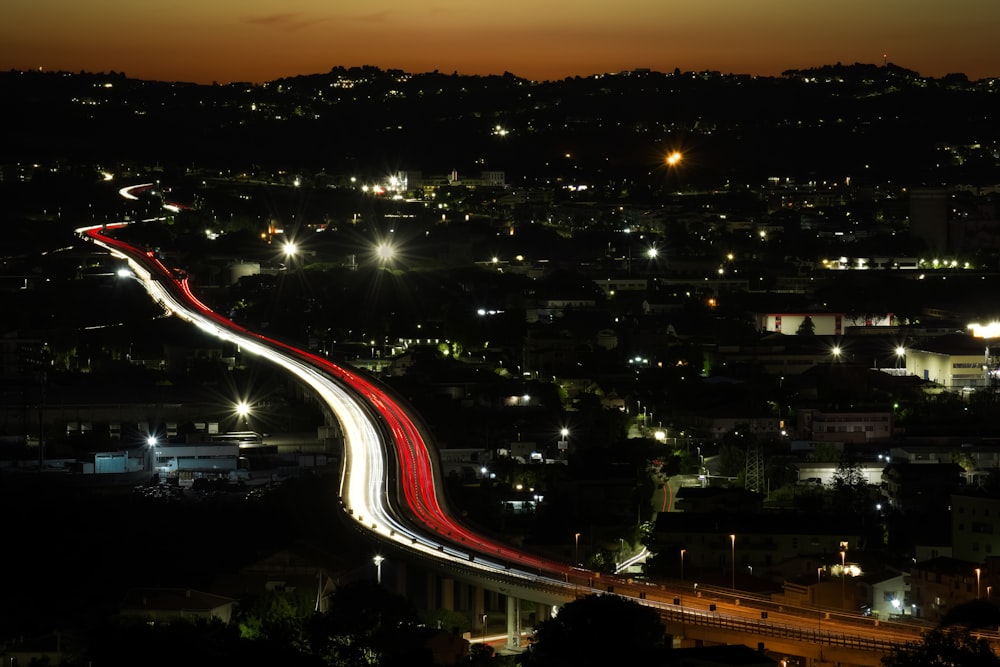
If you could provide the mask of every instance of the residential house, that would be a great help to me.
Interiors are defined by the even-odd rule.
[[[926,513],[947,511],[952,493],[958,490],[962,482],[962,467],[953,463],[910,463],[893,461],[888,464],[882,474],[882,491],[887,507],[900,512],[909,513]]]
[[[133,588],[127,592],[120,606],[120,616],[124,618],[141,618],[151,623],[160,622],[167,622],[178,619],[216,619],[225,624],[230,623],[236,603],[236,599],[186,588]]]
[[[982,566],[976,562],[947,557],[940,557],[929,561],[919,562],[912,566],[910,574],[911,595],[908,603],[914,616],[934,621],[940,621],[948,611],[956,606],[976,599],[981,593]]]
[[[337,555],[303,541],[297,541],[284,548],[269,554],[245,566],[233,573],[220,576],[213,582],[212,593],[238,599],[250,595],[258,595],[266,592],[277,591],[296,596],[310,604],[316,611],[325,612],[330,596],[334,593],[338,582],[350,580],[349,573],[357,569],[355,565],[346,561]]]

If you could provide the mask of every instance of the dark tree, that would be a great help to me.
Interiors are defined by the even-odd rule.
[[[811,336],[815,334],[815,324],[810,316],[806,316],[797,329],[796,335],[805,336]]]
[[[579,667],[624,664],[652,664],[664,653],[664,628],[656,611],[633,601],[612,595],[592,595],[569,603],[553,618],[536,625],[530,648],[526,654],[524,664],[528,667]]]
[[[981,629],[989,630],[1000,626],[1000,609],[989,601],[982,599],[977,599],[951,608],[942,618],[941,623],[942,627],[951,626],[960,626],[973,631]]]
[[[953,629],[935,629],[924,635],[923,642],[910,644],[900,648],[882,659],[882,667],[1000,667],[1000,656],[995,655],[987,639],[972,636],[967,629],[951,628]]]
[[[313,654],[330,663],[348,665],[387,664],[408,648],[399,641],[405,632],[418,626],[419,620],[416,610],[409,601],[370,581],[357,581],[341,586],[331,598],[328,611],[313,618],[307,629]],[[427,662],[426,656],[412,656],[409,664],[418,665]]]
[[[858,462],[849,455],[845,454],[840,457],[840,462],[831,482],[831,488],[833,492],[833,503],[836,510],[844,512],[851,512],[860,514],[871,511],[877,500],[879,488],[867,482]]]

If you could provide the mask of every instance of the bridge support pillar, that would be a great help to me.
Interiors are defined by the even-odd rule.
[[[441,581],[441,597],[439,607],[446,610],[451,611],[455,611],[455,583],[454,579],[448,578],[443,578]]]
[[[463,582],[458,582],[456,587],[455,608],[456,611],[466,612],[470,609],[469,602],[469,597],[470,585]]]
[[[425,592],[426,608],[431,609],[437,608],[439,605],[438,580],[438,575],[431,571],[426,572],[425,585]]]
[[[551,619],[552,606],[542,603],[536,603],[535,610],[535,624],[540,623],[543,621]]]
[[[521,648],[521,630],[520,607],[520,600],[513,596],[507,595],[507,649],[517,649]]]
[[[406,596],[407,586],[407,580],[408,576],[406,564],[402,559],[394,559],[392,563],[392,569],[387,568],[392,573],[392,577],[389,590],[398,595]]]
[[[483,587],[479,586],[474,586],[472,589],[472,599],[470,607],[470,610],[474,618],[481,615],[486,612],[485,596]]]

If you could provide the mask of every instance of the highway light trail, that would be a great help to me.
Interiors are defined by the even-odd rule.
[[[189,321],[210,335],[238,344],[241,349],[266,359],[287,370],[313,389],[336,417],[344,433],[345,459],[341,472],[340,495],[348,512],[363,526],[383,539],[434,557],[527,580],[545,579],[550,585],[568,583],[569,574],[586,574],[562,563],[540,558],[479,534],[452,519],[440,501],[437,488],[438,474],[424,435],[405,409],[372,380],[312,353],[241,327],[211,310],[194,295],[185,272],[165,266],[152,252],[142,250],[107,234],[122,227],[123,223],[82,228],[76,232],[128,262],[131,272],[165,311]],[[389,484],[387,436],[397,465],[399,487],[404,503],[397,504]]]

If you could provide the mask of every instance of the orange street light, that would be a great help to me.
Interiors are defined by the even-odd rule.
[[[732,551],[731,555],[732,565],[732,571],[731,588],[735,591],[735,534],[730,534],[729,537],[731,541],[731,545]]]

